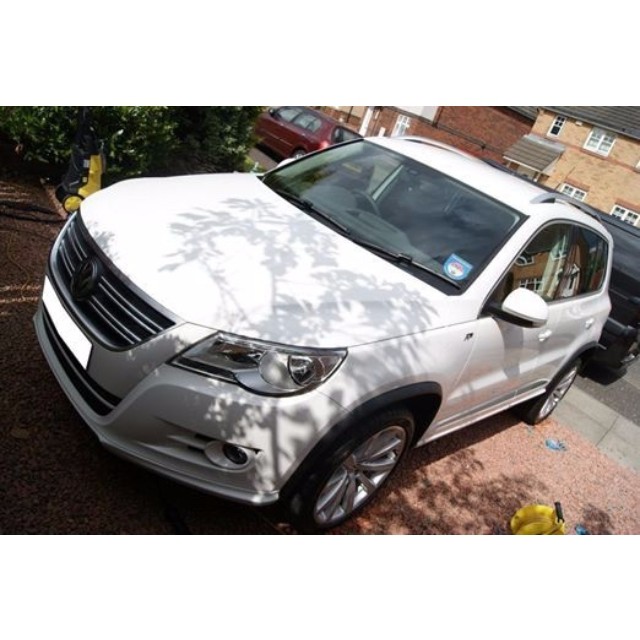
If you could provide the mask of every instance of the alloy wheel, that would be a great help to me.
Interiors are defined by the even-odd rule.
[[[575,379],[579,368],[577,364],[572,367],[567,372],[558,382],[550,393],[547,399],[540,410],[539,419],[543,419],[550,415],[568,391]]]
[[[314,520],[324,527],[332,526],[345,519],[372,497],[397,465],[407,445],[407,431],[399,425],[391,425],[374,434],[350,453],[334,471],[320,491],[314,506]]]

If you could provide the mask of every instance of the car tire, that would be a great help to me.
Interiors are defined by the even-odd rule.
[[[306,152],[302,149],[298,148],[300,149],[297,149],[292,153],[291,158],[296,159],[296,160],[306,155]]]
[[[528,424],[533,425],[537,424],[541,422],[551,415],[559,403],[572,385],[581,369],[582,363],[581,358],[577,358],[561,370],[551,382],[544,394],[518,406],[516,411],[520,418]]]
[[[323,447],[311,454],[312,465],[299,475],[287,506],[287,517],[300,533],[313,533],[328,530],[341,524],[363,509],[379,492],[399,466],[412,444],[414,431],[414,418],[410,411],[403,408],[393,408],[368,418],[345,430],[334,440],[329,448]]]

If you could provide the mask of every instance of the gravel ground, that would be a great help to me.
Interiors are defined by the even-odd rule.
[[[293,533],[289,527],[267,520],[266,513],[215,499],[165,481],[120,460],[103,450],[66,400],[41,355],[31,323],[40,292],[47,253],[59,226],[16,220],[0,215],[0,486],[0,532],[7,534],[74,534],[97,533],[163,534],[180,533],[209,534],[258,534]],[[640,534],[640,475],[612,461],[586,440],[551,419],[532,429],[519,422],[510,414],[503,414],[413,452],[385,491],[361,516],[333,531],[337,534],[508,534],[508,519],[523,504],[562,502],[569,534],[580,524],[593,534]],[[52,207],[53,201],[37,180],[0,178],[0,198]],[[564,444],[564,450],[551,450],[544,444],[549,437]]]
[[[550,419],[532,428],[507,413],[490,419],[415,451],[390,485],[387,500],[380,500],[352,524],[342,526],[342,533],[508,534],[508,519],[523,505],[537,503],[552,505],[556,500],[562,503],[568,533],[574,533],[576,525],[582,525],[592,534],[640,534],[640,475],[617,464],[576,433]],[[564,450],[549,449],[545,444],[548,438],[563,444]]]

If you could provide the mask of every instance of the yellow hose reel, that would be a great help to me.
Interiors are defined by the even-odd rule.
[[[560,502],[556,502],[554,507],[536,504],[525,506],[518,510],[511,519],[510,524],[512,533],[518,535],[564,535],[565,531],[565,523],[562,508]]]

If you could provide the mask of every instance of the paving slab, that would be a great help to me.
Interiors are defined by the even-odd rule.
[[[624,375],[617,374],[601,367],[593,366],[587,367],[583,375],[577,378],[574,388],[578,388],[633,422],[640,425],[640,360],[636,360],[629,367]]]
[[[640,426],[635,423],[583,390],[574,386],[568,392],[554,413],[554,418],[559,422],[569,427],[596,445],[598,449],[613,459],[630,468],[640,471]]]
[[[620,415],[613,426],[598,445],[600,450],[619,462],[640,472],[640,428],[634,423]]]
[[[640,391],[640,361],[637,360],[630,366],[625,375],[625,378],[628,383]]]
[[[573,386],[563,399],[562,403],[558,406],[558,410],[563,405],[567,404],[608,430],[611,428],[619,416],[619,412],[595,398],[590,394],[575,386]]]
[[[565,397],[555,411],[553,415],[556,420],[580,434],[595,445],[599,444],[608,432],[611,426],[605,426],[596,420],[592,418],[580,408],[571,402]]]

